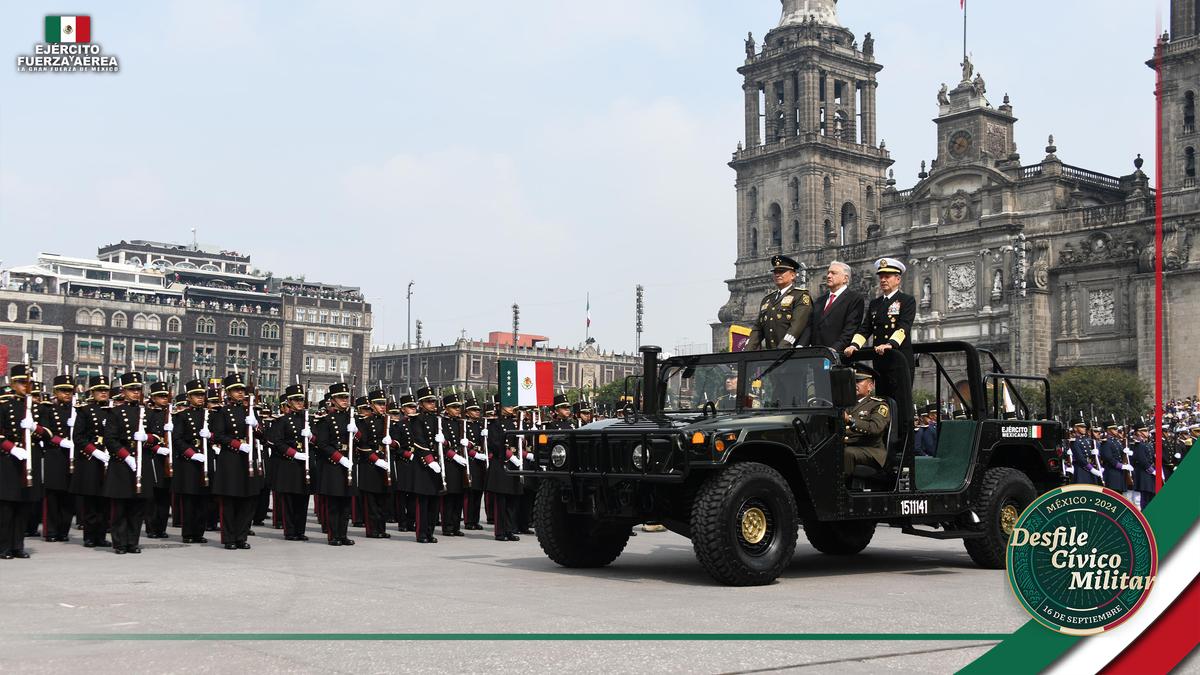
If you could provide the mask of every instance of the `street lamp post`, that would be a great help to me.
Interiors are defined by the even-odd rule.
[[[407,299],[407,317],[406,321],[407,325],[406,348],[406,386],[410,393],[412,389],[411,382],[411,305],[412,291],[414,283],[411,279],[407,287],[406,301]]]

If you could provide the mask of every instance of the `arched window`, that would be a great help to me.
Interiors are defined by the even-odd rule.
[[[837,244],[833,227],[831,220],[828,218],[824,220],[824,229],[826,244],[831,245]]]
[[[857,239],[857,211],[854,205],[850,202],[846,202],[841,209],[840,239],[839,244],[844,245],[852,243]]]
[[[747,195],[746,211],[748,220],[753,220],[757,219],[757,207],[758,193],[757,188],[752,186],[748,192]]]
[[[1184,154],[1185,164],[1184,170],[1186,178],[1195,178],[1196,174],[1195,156],[1195,152],[1193,147],[1190,146],[1185,148]]]
[[[834,135],[836,138],[846,140],[849,130],[847,121],[848,117],[846,112],[842,110],[838,110],[835,115],[834,128]]]
[[[133,321],[132,325],[135,330],[146,330],[146,318],[144,314],[138,313],[133,317]]]
[[[127,259],[126,263],[133,266],[141,267],[143,263],[139,257],[134,256]]]
[[[146,330],[155,331],[161,331],[161,319],[156,315],[149,315],[144,318],[146,326]]]
[[[91,325],[91,315],[89,311],[85,309],[79,309],[76,314],[75,320],[77,324],[84,325]]]
[[[208,317],[201,317],[197,320],[196,331],[197,333],[206,334],[215,334],[215,319]]]
[[[1189,133],[1194,130],[1195,120],[1195,97],[1194,92],[1189,91],[1185,93],[1184,100],[1183,121],[1185,132]]]
[[[106,314],[102,311],[97,309],[91,311],[91,324],[94,326],[105,326],[106,320]]]
[[[279,339],[279,328],[278,324],[272,323],[264,323],[261,328],[261,337],[265,339]]]
[[[169,317],[166,323],[166,328],[167,332],[177,333],[181,332],[181,322],[178,317]]]
[[[800,183],[798,178],[793,177],[790,182],[790,201],[793,207],[794,208],[798,206],[800,199]]]
[[[772,203],[769,208],[768,213],[768,218],[770,226],[771,238],[770,244],[772,248],[779,248],[782,244],[782,229],[781,224],[782,208],[776,203]]]
[[[248,333],[248,324],[245,320],[237,319],[230,320],[229,329],[229,335],[237,337],[246,337]]]
[[[823,200],[826,208],[830,208],[832,201],[832,182],[830,177],[826,175],[823,180]]]
[[[872,186],[868,185],[866,188],[866,209],[869,215],[875,211],[875,194]]]
[[[362,327],[362,318],[363,318],[361,314],[355,314],[353,318],[353,326],[358,327]]]
[[[750,254],[755,256],[758,252],[758,231],[756,228],[752,228],[750,234]]]
[[[794,220],[792,224],[791,233],[791,243],[794,245],[799,245],[800,241],[800,225],[798,220]]]
[[[39,306],[35,304],[36,305],[30,305],[27,310],[27,322],[40,322],[42,317],[42,311]]]
[[[128,320],[126,315],[122,312],[118,311],[113,314],[112,319],[112,327],[122,329],[128,327]]]

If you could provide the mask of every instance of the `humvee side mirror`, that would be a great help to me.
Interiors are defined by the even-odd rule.
[[[835,406],[842,407],[849,407],[855,405],[858,399],[855,386],[855,374],[852,368],[841,366],[835,366],[830,369],[830,379],[832,394],[832,401]]]

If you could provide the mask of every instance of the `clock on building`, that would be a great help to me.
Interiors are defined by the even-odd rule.
[[[961,159],[966,156],[972,145],[972,137],[970,133],[966,131],[960,130],[953,133],[949,139],[948,149],[951,156],[955,159]]]

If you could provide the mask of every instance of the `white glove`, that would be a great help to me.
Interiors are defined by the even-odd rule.
[[[430,469],[439,474],[441,473],[441,466],[435,461],[428,465]]]
[[[379,468],[385,470],[385,471],[389,469],[388,463],[382,459],[378,459],[373,463]]]
[[[169,456],[171,453],[171,449],[164,446],[159,446],[156,451],[157,454],[163,456]]]
[[[132,471],[137,472],[137,463],[133,456],[127,456],[124,460],[125,463]]]
[[[259,425],[258,421],[253,415],[248,415],[245,419],[246,425],[251,428],[257,428]]]
[[[1181,453],[1175,453],[1174,455],[1175,459],[1181,459]]]
[[[11,455],[18,460],[25,461],[29,459],[30,455],[29,451],[25,448],[20,446],[15,446],[10,452]]]
[[[487,461],[487,455],[483,452],[475,452],[474,459],[481,461]]]
[[[481,435],[486,438],[489,434],[489,432],[487,426],[484,426],[481,431]]]
[[[32,430],[36,428],[36,422],[32,418],[26,417],[21,420],[20,424],[20,428],[27,430]]]
[[[304,438],[311,438],[312,434],[311,429],[306,427],[300,431],[300,436]]]
[[[108,452],[100,449],[95,449],[91,456],[101,461],[107,466],[111,458]]]
[[[514,454],[508,460],[517,468],[521,468],[522,464],[521,465],[521,460],[518,454]]]
[[[339,464],[343,467],[349,470],[352,466],[351,461],[347,457],[343,457],[339,460]]]
[[[454,461],[464,467],[466,467],[468,463],[465,457],[461,454],[456,454],[453,458]]]
[[[389,447],[393,444],[393,440],[390,435],[386,435],[382,440],[383,445]]]
[[[1134,452],[1130,449],[1125,447],[1124,452],[1127,456],[1131,456]]]
[[[1156,476],[1156,468],[1154,467],[1150,467],[1149,470],[1150,475],[1155,476]]]
[[[206,454],[200,453],[194,453],[190,459],[194,461],[202,463],[206,462],[207,458]]]
[[[1068,466],[1065,471],[1069,474],[1074,474],[1074,467],[1072,466]]]
[[[200,429],[199,436],[204,439],[210,439],[212,435],[210,430],[206,429]]]
[[[169,421],[164,424],[163,429],[164,433],[169,433],[173,431],[174,427],[172,422]]]
[[[445,434],[439,433],[435,435],[435,442],[440,443],[438,444],[445,443],[446,439],[444,435]]]
[[[352,416],[347,426],[347,431],[352,434],[357,432],[358,428]]]
[[[136,431],[133,436],[133,440],[140,442],[144,442],[148,440],[148,435],[143,431]]]
[[[461,438],[463,439],[460,439],[460,445],[464,448],[468,448],[471,444],[469,440],[465,438]]]
[[[66,449],[73,449],[74,445],[73,441],[69,438],[64,438],[59,442],[59,446]]]
[[[302,452],[296,452],[292,458],[298,461],[307,461],[309,457],[308,453]]]
[[[1090,472],[1095,476],[1100,477],[1102,477],[1103,474],[1101,470],[1093,467]]]
[[[1127,471],[1132,471],[1133,469],[1132,465],[1127,463],[1123,464],[1122,465],[1122,470]]]

